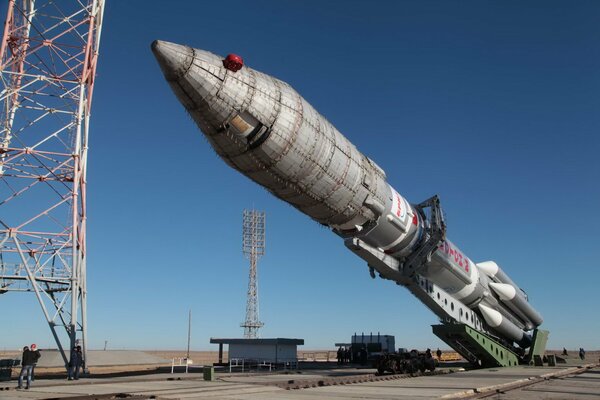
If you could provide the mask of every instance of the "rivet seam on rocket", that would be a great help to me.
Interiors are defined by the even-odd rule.
[[[350,153],[345,149],[341,148],[336,144],[335,148],[331,148],[333,154],[336,148],[340,150],[342,153],[346,154]],[[337,208],[333,207],[333,211],[340,212],[344,212],[342,211],[348,207],[341,207]],[[328,194],[320,198],[317,198],[317,201],[325,199],[333,192],[334,192],[336,188],[335,188]],[[269,169],[270,167],[269,165],[265,165],[264,163],[265,162],[261,163],[261,169]],[[302,187],[301,185],[300,194],[303,194],[304,189],[305,190],[309,188],[307,187]],[[350,187],[352,188],[347,188],[350,190],[355,193],[356,193],[356,191],[355,187]],[[279,100],[277,104],[286,106],[285,105],[283,101]],[[234,158],[235,157],[228,156],[227,158],[231,160],[235,163]],[[331,137],[325,136],[326,140],[329,140],[333,142],[335,141],[330,138]],[[299,97],[295,92],[291,92],[295,94],[296,99],[299,99]],[[297,100],[296,103],[300,106],[301,106],[301,102]],[[332,180],[333,179],[337,178],[335,176],[331,176]],[[281,94],[281,88],[277,91]],[[352,161],[348,160],[347,165]],[[316,164],[318,165],[314,160],[310,160],[312,161]],[[318,181],[318,176],[316,180],[315,178],[315,182]],[[327,173],[327,170],[325,169],[324,173]],[[298,119],[298,123],[300,123],[300,119]],[[285,154],[283,154],[278,158],[280,158]],[[218,93],[222,92],[219,89]],[[258,86],[252,85],[256,88]],[[297,131],[296,128],[294,131],[298,132]],[[222,156],[226,156],[223,153]],[[340,182],[339,178],[337,181]],[[233,138],[230,134],[229,136]],[[275,161],[274,163],[278,160],[273,160]],[[352,208],[354,207],[349,207]]]
[[[332,148],[332,153],[334,152],[336,148],[340,150],[342,153],[347,154],[350,152],[340,147],[336,144],[335,148]],[[343,210],[348,208],[347,204],[346,207],[342,207],[336,208],[334,206],[334,211],[339,212],[343,212]],[[326,199],[331,193],[335,192],[335,187],[331,192],[325,196],[321,197],[320,200]],[[261,166],[263,170],[264,168],[269,169],[270,167],[271,166],[265,165],[264,166],[264,161]],[[350,187],[349,190],[355,193],[356,193],[356,188],[354,187]],[[290,90],[290,92],[295,94],[296,99],[300,99],[300,97],[294,92]],[[231,160],[235,163],[234,157],[228,156],[230,157],[226,157]],[[308,189],[308,185],[303,187],[301,184],[301,188],[300,192],[302,192],[302,188],[307,189]],[[284,101],[280,101],[276,103],[280,105],[285,104]],[[296,103],[300,106],[301,106],[301,102],[297,100]],[[353,160],[349,160],[348,159],[347,164],[348,166],[350,162],[355,161]],[[333,179],[337,178],[335,176],[331,176],[332,180]],[[326,136],[326,140],[331,140],[330,138]],[[318,176],[313,183],[314,185],[314,182],[318,181]],[[326,168],[323,172],[327,173],[327,172]],[[296,120],[300,123],[300,119]],[[279,158],[280,158],[285,154],[282,154]],[[281,94],[281,90],[277,90],[280,92]],[[297,131],[296,128],[294,131],[298,132]],[[355,208],[351,207],[349,208],[353,209]],[[340,182],[339,178],[337,181]],[[346,173],[347,171],[348,167],[347,169],[346,167]],[[277,161],[276,159],[274,163]],[[314,163],[314,160],[310,160],[313,161]],[[303,122],[307,120],[302,121]],[[333,129],[330,130],[333,131]]]

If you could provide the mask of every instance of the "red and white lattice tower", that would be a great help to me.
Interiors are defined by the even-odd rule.
[[[104,0],[9,0],[0,52],[0,292],[34,292],[66,364],[67,360],[61,338],[66,331],[69,349],[80,342],[87,360],[86,303],[86,168],[91,103],[98,56]]]
[[[264,325],[259,319],[258,287],[257,274],[257,267],[258,259],[265,253],[265,212],[253,210],[243,210],[243,253],[250,262],[249,279],[247,297],[246,316],[245,320],[241,325],[244,329],[244,338],[259,338],[258,329]]]

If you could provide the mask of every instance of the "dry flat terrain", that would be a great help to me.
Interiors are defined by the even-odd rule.
[[[172,358],[182,358],[186,356],[186,351],[164,350],[150,350],[144,352],[164,359],[166,363],[157,364],[102,366],[103,367],[91,366],[89,368],[91,373],[99,375],[121,373],[138,373],[156,370],[160,367],[170,369]],[[297,353],[300,360],[313,361],[328,361],[332,362],[336,360],[336,350],[304,350]],[[190,357],[194,365],[211,365],[218,362],[218,351],[190,351]],[[64,369],[59,367],[53,368],[44,368],[38,367],[35,372],[41,376],[48,375],[59,375],[64,374]],[[595,363],[600,362],[600,350],[586,351],[585,363]],[[573,365],[582,363],[579,358],[577,349],[570,349],[566,358],[568,364]],[[8,351],[0,352],[0,359],[7,358],[21,358],[21,353],[16,351],[6,352]],[[561,357],[562,350],[548,350],[546,354],[554,354]],[[19,372],[19,367],[13,370],[13,376]],[[223,355],[223,360],[227,361],[227,351]]]
[[[218,351],[190,351],[190,357],[194,362],[194,364],[206,364],[218,362]],[[166,350],[142,350],[146,353],[151,354],[169,361],[174,358],[186,357],[186,351]],[[11,358],[21,358],[21,352],[17,351],[0,351],[0,359]],[[228,358],[226,350],[223,355],[224,359]],[[40,349],[43,357],[44,349]]]
[[[218,351],[190,351],[189,357],[195,365],[207,365],[219,362],[218,361]],[[186,357],[186,351],[166,350],[153,350],[151,351],[145,351],[145,352],[170,361],[174,358],[179,358]],[[227,359],[227,353],[225,350],[223,353],[223,359],[226,363]]]
[[[337,352],[336,350],[303,350],[298,352],[298,357],[300,360],[315,361],[335,361]],[[189,357],[195,365],[208,365],[218,362],[218,351],[190,351]],[[169,361],[169,366],[173,358],[184,358],[187,354],[185,350],[145,350],[144,352]],[[20,358],[22,353],[18,351],[0,351],[0,359],[9,358]],[[223,351],[223,360],[227,363],[228,355],[227,351]],[[41,348],[42,356],[44,350]]]

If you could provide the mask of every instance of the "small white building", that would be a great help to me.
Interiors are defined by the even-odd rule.
[[[228,352],[228,358],[227,362],[229,363],[231,359],[238,359],[251,360],[261,362],[277,363],[297,362],[297,345],[304,345],[304,339],[275,338],[266,339],[241,339],[219,338],[211,338],[210,343],[215,344],[219,344],[219,363],[223,364],[223,344],[229,345]]]

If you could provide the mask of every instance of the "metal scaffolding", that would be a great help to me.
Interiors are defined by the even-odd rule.
[[[81,342],[85,361],[87,356],[86,307],[86,170],[90,113],[101,31],[104,0],[9,0],[0,53],[0,294],[11,292],[31,292],[35,294],[66,366],[67,359],[61,339],[64,327],[70,348]]]
[[[265,253],[265,212],[253,210],[243,210],[243,252],[245,256],[250,262],[249,280],[247,296],[246,315],[245,322],[240,325],[244,328],[244,338],[259,338],[258,329],[264,325],[259,319],[258,289],[257,274],[257,267],[258,259]]]

